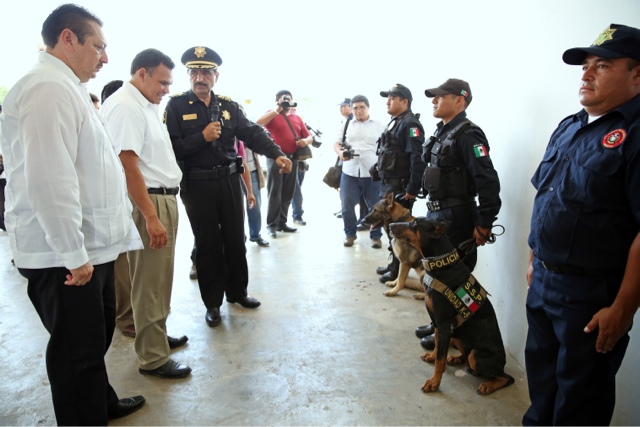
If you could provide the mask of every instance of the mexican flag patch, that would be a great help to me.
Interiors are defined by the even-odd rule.
[[[478,158],[488,156],[488,153],[486,149],[483,145],[480,144],[473,147],[475,157]]]
[[[417,137],[421,136],[420,131],[420,129],[416,127],[412,128],[410,128],[409,133],[410,133],[410,137]]]
[[[472,313],[474,313],[478,310],[479,306],[471,296],[461,287],[456,293],[456,294],[469,309]]]

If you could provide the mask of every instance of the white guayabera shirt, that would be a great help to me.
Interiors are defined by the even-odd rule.
[[[9,234],[16,266],[23,268],[65,267],[69,269],[77,268],[90,261],[94,266],[115,260],[120,252],[142,246],[131,218],[132,207],[127,197],[124,171],[111,142],[105,124],[92,104],[85,86],[64,62],[43,51],[36,65],[9,92],[3,105],[0,141],[4,155],[7,179],[5,220]]]

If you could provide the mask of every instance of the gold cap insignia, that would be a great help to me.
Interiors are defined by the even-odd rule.
[[[230,120],[231,116],[229,112],[227,110],[223,110],[222,113],[222,117],[226,120]]]
[[[617,29],[612,29],[609,27],[603,31],[597,38],[593,43],[592,45],[596,45],[599,46],[603,44],[605,42],[609,40],[613,40],[613,34],[616,30]]]
[[[202,58],[206,55],[206,51],[204,47],[200,46],[196,47],[195,50],[194,54],[195,54],[197,58]]]

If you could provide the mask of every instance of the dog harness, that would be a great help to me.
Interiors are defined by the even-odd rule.
[[[425,285],[435,290],[444,296],[455,309],[458,313],[455,317],[456,323],[453,327],[459,327],[475,313],[484,303],[487,299],[488,293],[475,278],[471,273],[466,282],[455,290],[449,287],[437,279],[425,276]],[[432,280],[428,281],[428,277]]]

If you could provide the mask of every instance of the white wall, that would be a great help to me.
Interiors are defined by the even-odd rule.
[[[410,87],[415,98],[413,110],[421,113],[425,130],[430,134],[435,125],[424,89],[438,85],[451,76],[469,80],[474,98],[468,112],[471,119],[483,128],[490,142],[492,157],[501,179],[503,207],[498,220],[508,231],[493,245],[480,249],[477,276],[493,296],[508,353],[524,366],[523,348],[527,329],[524,310],[526,292],[525,271],[528,254],[527,238],[533,193],[529,180],[542,155],[550,134],[560,120],[580,109],[577,94],[580,76],[579,67],[565,65],[560,58],[566,48],[589,45],[610,22],[640,27],[640,0],[635,0],[445,1],[413,0],[327,1],[301,0],[297,2],[217,1],[185,4],[182,8],[162,3],[153,4],[116,0],[79,0],[103,20],[110,62],[88,86],[96,94],[111,79],[126,79],[131,58],[143,48],[155,47],[172,56],[178,66],[174,73],[173,93],[188,89],[188,81],[179,61],[183,50],[202,43],[220,52],[224,61],[217,90],[243,103],[253,119],[272,105],[276,91],[288,87],[300,101],[299,111],[313,126],[324,130],[327,153],[338,121],[337,104],[344,97],[362,93],[370,98],[372,115],[386,121],[385,101],[376,94],[398,82]],[[40,0],[35,10],[30,2],[1,2],[0,15],[4,17],[0,51],[10,66],[0,67],[0,85],[11,86],[35,61],[41,23],[60,0]],[[618,379],[618,403],[613,424],[640,424],[640,410],[635,401],[634,385],[640,382],[640,372],[636,362],[640,351],[640,334],[636,328]]]

